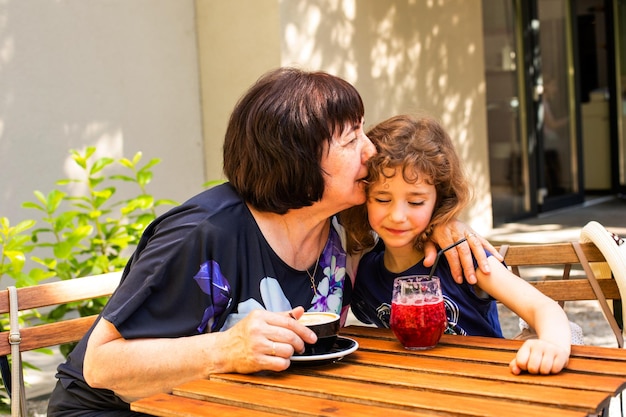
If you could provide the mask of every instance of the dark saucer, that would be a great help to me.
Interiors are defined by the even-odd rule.
[[[329,352],[324,354],[309,354],[295,355],[291,357],[292,366],[293,364],[309,366],[313,365],[316,366],[335,362],[340,360],[347,355],[356,351],[358,347],[358,343],[354,340],[346,337],[338,336]]]

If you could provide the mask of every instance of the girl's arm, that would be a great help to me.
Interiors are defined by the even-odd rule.
[[[477,271],[478,286],[515,313],[529,324],[537,333],[538,339],[527,340],[518,351],[516,357],[510,362],[510,369],[515,375],[525,371],[535,374],[545,374],[558,373],[567,365],[571,349],[571,331],[568,318],[558,303],[545,295],[523,279],[510,272],[505,266],[492,256],[488,258],[492,273],[488,275]]]

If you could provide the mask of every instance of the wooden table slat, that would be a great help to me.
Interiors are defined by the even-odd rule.
[[[275,413],[268,413],[256,410],[246,409],[215,403],[211,403],[191,398],[182,397],[166,394],[157,394],[157,395],[139,400],[131,404],[134,411],[150,414],[161,417],[200,417],[210,415],[215,415],[233,417],[275,417]]]
[[[369,405],[338,401],[330,399],[291,393],[265,389],[256,386],[235,384],[214,380],[200,380],[185,384],[175,389],[174,393],[181,396],[200,399],[274,413],[306,417],[329,416],[348,416],[379,417],[389,411],[375,405]],[[419,410],[404,410],[398,409],[394,411],[394,417],[427,416],[427,412],[420,415]],[[328,386],[327,390],[332,391],[332,386]]]
[[[491,349],[499,351],[517,351],[523,342],[518,340],[506,339],[498,339],[475,336],[466,336],[448,335],[444,334],[441,339],[440,345],[445,346],[460,346],[470,348]],[[626,349],[608,349],[604,347],[594,346],[579,346],[573,345],[571,357],[598,358],[596,359],[623,361],[626,366]],[[372,340],[384,340],[397,342],[395,336],[387,329],[367,327],[365,326],[349,326],[341,329],[341,335],[352,338],[365,337]]]
[[[506,365],[513,359],[517,350],[507,350],[495,349],[491,350],[479,349],[470,346],[441,344],[432,349],[417,352],[404,349],[398,341],[366,338],[354,336],[359,344],[359,351],[367,351],[386,352],[394,354],[401,363],[405,357],[412,357],[419,356],[471,362],[480,362],[493,364]],[[607,375],[624,376],[626,367],[626,360],[621,368],[613,363],[606,363],[606,356],[602,361],[574,356],[570,358],[567,370],[588,373],[601,373]],[[458,339],[463,339],[465,336],[454,336]]]
[[[615,394],[626,388],[626,380],[624,376],[620,377],[597,375],[582,375],[565,371],[555,375],[533,375],[525,373],[516,376],[510,372],[509,368],[505,366],[456,361],[445,361],[442,367],[441,359],[416,356],[403,356],[401,361],[393,362],[390,356],[382,353],[363,351],[357,351],[344,360],[349,363],[353,362],[369,366],[377,366],[383,368],[391,368],[404,369],[422,372],[464,376],[483,380],[487,375],[490,380],[505,381],[523,383],[527,385],[556,386],[584,390],[590,389]]]
[[[325,388],[318,385],[299,385],[297,375],[283,374],[272,376],[274,387],[263,387],[258,385],[261,379],[252,379],[242,384],[217,380],[196,381],[179,387],[175,392],[179,395],[192,395],[214,401],[224,401],[228,403],[254,403],[269,410],[276,404],[276,399],[280,398],[280,410],[286,411],[308,410],[310,416],[374,416],[378,417],[392,413],[393,417],[423,415],[433,411],[445,415],[455,414],[460,416],[483,417],[499,417],[505,415],[518,415],[544,417],[552,412],[553,408],[518,402],[503,401],[499,402],[479,397],[469,397],[456,394],[452,395],[433,392],[417,392],[410,389],[372,386],[365,383],[349,384],[335,384],[340,381],[330,381]],[[562,417],[584,416],[588,414],[584,410],[562,410]],[[277,389],[275,385],[281,379],[284,389]]]

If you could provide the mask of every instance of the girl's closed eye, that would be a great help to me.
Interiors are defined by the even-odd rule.
[[[421,200],[423,201],[417,201],[409,202],[410,205],[415,206],[423,206],[425,203],[425,201]]]

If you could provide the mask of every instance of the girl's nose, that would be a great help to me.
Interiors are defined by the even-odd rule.
[[[389,214],[390,219],[395,222],[401,222],[405,221],[406,217],[406,210],[405,210],[403,205],[402,204],[398,204],[396,203],[391,206]]]

